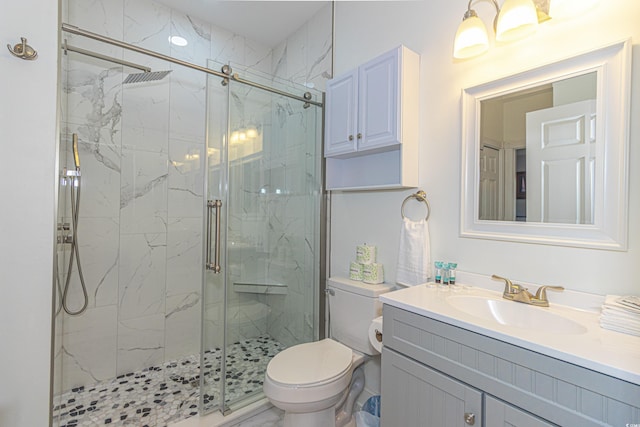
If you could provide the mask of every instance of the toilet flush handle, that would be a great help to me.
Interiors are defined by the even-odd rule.
[[[382,332],[381,332],[377,329],[375,329],[375,336],[377,341],[381,343],[382,341]]]

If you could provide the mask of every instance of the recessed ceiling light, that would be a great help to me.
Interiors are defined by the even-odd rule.
[[[188,43],[186,39],[182,37],[178,36],[170,36],[169,39],[170,43],[177,46],[186,46]]]

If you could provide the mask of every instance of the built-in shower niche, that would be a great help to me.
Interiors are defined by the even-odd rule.
[[[287,295],[287,285],[285,284],[273,282],[274,283],[258,283],[236,282],[233,286],[234,291],[238,293],[244,293],[260,295]]]

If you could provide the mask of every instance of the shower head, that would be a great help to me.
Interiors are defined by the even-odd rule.
[[[76,171],[79,171],[80,167],[80,162],[78,150],[78,136],[75,132],[72,136],[72,145],[74,160]]]
[[[155,81],[160,80],[167,76],[172,70],[168,70],[166,71],[144,72],[140,73],[136,73],[130,74],[124,79],[123,84],[137,83]]]

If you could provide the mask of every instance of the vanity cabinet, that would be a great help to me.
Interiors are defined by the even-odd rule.
[[[327,190],[335,190],[416,187],[418,179],[418,161],[419,55],[403,46],[401,46],[327,82],[325,105],[325,146]]]
[[[385,388],[395,391],[388,393],[383,389],[383,425],[451,427],[472,425],[492,427],[505,426],[534,427],[549,427],[553,425],[461,382],[391,350],[383,348],[383,369],[382,380]]]
[[[548,426],[622,426],[640,424],[640,386],[514,345],[385,304],[383,308],[383,330],[381,424],[385,426],[421,427],[476,426],[496,427],[501,426],[535,427]]]

